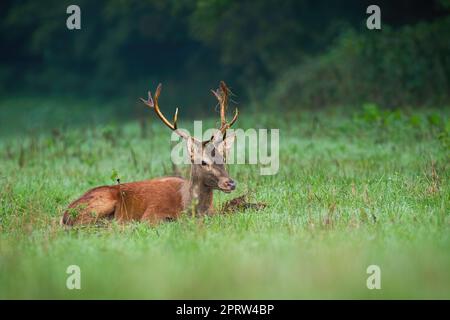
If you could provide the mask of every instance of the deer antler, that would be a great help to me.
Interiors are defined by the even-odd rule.
[[[178,108],[177,107],[174,115],[173,122],[172,124],[162,113],[159,107],[158,101],[160,94],[162,86],[161,82],[157,88],[155,92],[154,98],[152,98],[152,95],[150,91],[148,91],[148,99],[146,100],[142,98],[139,99],[143,102],[143,103],[149,107],[154,110],[157,115],[165,125],[182,137],[187,139],[189,136],[183,132],[179,131],[177,127],[178,112]]]
[[[235,109],[235,113],[233,118],[231,122],[227,123],[226,118],[226,111],[228,103],[228,96],[231,91],[229,89],[226,85],[224,81],[220,81],[220,87],[216,90],[211,90],[211,91],[218,100],[219,101],[220,109],[221,125],[219,130],[221,131],[224,136],[225,136],[226,132],[226,130],[230,128],[236,121],[238,117],[239,113],[238,108]]]
[[[178,109],[177,107],[174,115],[173,122],[170,122],[162,113],[159,107],[158,102],[162,86],[161,82],[157,87],[154,98],[149,90],[148,93],[148,99],[139,98],[143,103],[155,111],[155,112],[162,122],[173,131],[174,131],[180,136],[186,139],[190,138],[200,143],[200,141],[190,136],[183,132],[178,130],[177,125],[178,113]],[[221,125],[219,129],[225,139],[226,130],[230,128],[236,121],[238,117],[239,113],[238,109],[236,107],[234,116],[229,124],[226,120],[226,110],[228,102],[228,96],[230,91],[226,85],[224,81],[220,81],[220,87],[216,90],[211,90],[212,92],[218,100],[220,105],[220,109]],[[206,145],[208,143],[213,140],[214,134],[210,139],[202,142],[201,141],[202,145]]]

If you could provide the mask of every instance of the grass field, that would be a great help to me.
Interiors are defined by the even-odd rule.
[[[246,193],[252,201],[264,201],[268,206],[260,211],[248,211],[199,219],[190,217],[153,227],[140,222],[122,225],[112,222],[105,226],[64,230],[57,224],[66,205],[91,187],[112,183],[111,172],[116,170],[123,182],[146,179],[170,173],[170,132],[148,112],[148,127],[140,126],[137,121],[109,120],[97,123],[89,117],[82,125],[84,115],[49,109],[40,114],[26,103],[10,100],[0,104],[1,127],[0,146],[0,298],[66,298],[70,299],[87,298],[191,298],[214,299],[249,298],[286,299],[309,298],[450,298],[450,265],[449,110],[384,112],[370,105],[361,110],[333,109],[316,112],[305,111],[281,115],[242,110],[238,124],[240,128],[280,128],[280,170],[275,176],[260,176],[257,165],[232,165],[229,172],[239,185],[233,194],[215,194],[215,205],[218,210],[225,201]],[[70,264],[81,267],[81,290],[68,290],[66,269]],[[366,286],[368,265],[378,265],[381,269],[381,290],[369,290]],[[66,119],[80,119],[79,123],[71,123]],[[42,129],[40,120],[49,122]],[[90,110],[82,107],[75,110]]]

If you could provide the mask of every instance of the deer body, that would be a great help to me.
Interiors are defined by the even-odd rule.
[[[219,90],[213,92],[220,101],[222,126],[210,140],[202,142],[177,131],[176,122],[177,112],[172,125],[159,111],[158,100],[161,86],[156,90],[154,103],[149,92],[149,100],[144,102],[151,107],[168,127],[175,131],[186,140],[191,162],[191,171],[189,179],[185,179],[178,177],[164,177],[147,180],[93,188],[69,205],[61,220],[61,225],[92,224],[101,219],[112,218],[122,222],[135,220],[146,221],[153,224],[163,221],[177,219],[183,212],[193,210],[198,215],[213,214],[213,190],[216,189],[225,192],[230,192],[235,189],[235,183],[229,176],[224,164],[225,155],[234,140],[234,136],[225,138],[225,132],[236,120],[238,112],[230,124],[226,123],[224,117],[228,91],[223,81]]]
[[[110,186],[104,186],[91,189],[78,199],[70,204],[62,219],[62,223],[66,225],[93,223],[103,218],[114,218],[121,222],[130,221],[146,221],[153,224],[157,222],[177,219],[181,213],[190,209],[193,202],[197,204],[195,210],[198,215],[213,214],[213,189],[191,183],[191,181],[176,177],[163,177],[153,179]],[[76,210],[81,207],[81,211],[71,215],[71,209]]]

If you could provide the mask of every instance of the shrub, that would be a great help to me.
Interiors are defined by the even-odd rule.
[[[342,35],[333,47],[326,53],[320,57],[294,67],[280,76],[270,98],[286,106],[320,107],[330,105],[359,105],[370,101],[382,106],[394,107],[430,105],[444,105],[450,102],[450,35],[450,17],[445,17],[430,23],[422,23],[412,26],[406,26],[396,30],[383,26],[383,30],[360,33],[349,31]]]

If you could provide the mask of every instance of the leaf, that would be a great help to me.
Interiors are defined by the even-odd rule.
[[[118,172],[114,169],[112,169],[111,178],[112,181],[115,182],[116,182],[119,178]]]

